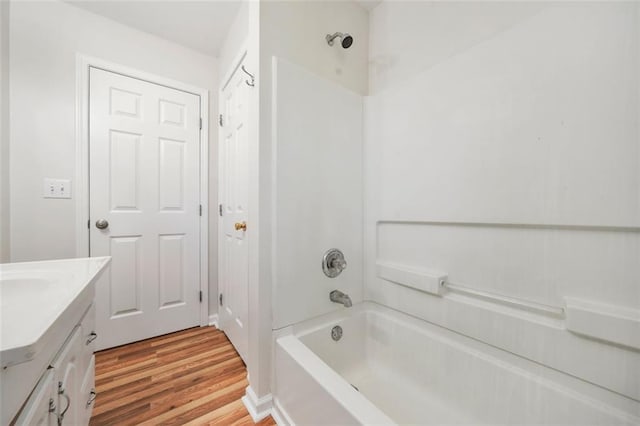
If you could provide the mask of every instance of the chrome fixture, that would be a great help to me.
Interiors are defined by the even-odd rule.
[[[337,325],[333,327],[331,331],[331,336],[334,341],[338,341],[342,338],[343,332],[342,327],[338,325]]]
[[[64,389],[63,384],[60,380],[58,383],[58,395],[64,398],[66,402],[66,406],[64,410],[57,415],[57,422],[59,426],[63,425],[63,420],[66,413],[70,407],[71,401],[71,400],[70,396],[66,393],[66,389]]]
[[[338,290],[334,290],[330,292],[330,301],[341,304],[345,307],[348,308],[352,306],[352,302],[349,296]]]
[[[103,219],[98,219],[95,224],[96,228],[103,230],[107,228],[108,228],[109,224],[107,220]]]
[[[347,33],[335,32],[337,33],[331,34],[327,34],[326,36],[326,40],[329,46],[333,46],[334,44],[334,40],[337,38],[341,38],[341,45],[344,49],[348,49],[353,43],[353,37]]]
[[[90,391],[90,396],[86,404],[86,407],[84,408],[88,408],[94,403],[97,396],[97,393],[94,388]]]
[[[330,278],[334,278],[338,276],[347,266],[343,253],[338,249],[333,248],[329,250],[324,254],[322,262],[323,271],[326,276]]]

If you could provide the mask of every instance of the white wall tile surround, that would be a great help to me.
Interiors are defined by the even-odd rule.
[[[365,103],[365,298],[391,307],[564,372],[635,400],[640,401],[640,357],[634,332],[640,329],[640,131],[640,5],[636,3],[502,3],[384,2],[370,12],[370,94]],[[401,270],[435,270],[447,275],[447,290],[434,295],[405,286],[379,275],[379,264],[390,264]]]
[[[362,301],[362,143],[363,97],[315,75],[303,68],[280,59],[274,59],[274,98],[275,200],[275,243],[273,328],[277,329],[334,310],[345,308],[329,301],[329,293],[336,288],[348,294],[354,303]],[[348,266],[338,277],[329,278],[324,275],[321,265],[323,254],[331,248],[338,248],[344,253]],[[313,98],[313,102],[301,103],[297,99]]]

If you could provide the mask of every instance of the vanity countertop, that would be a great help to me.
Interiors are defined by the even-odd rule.
[[[62,325],[67,312],[73,308],[74,303],[99,277],[110,261],[111,257],[95,257],[74,259],[0,264],[0,361],[3,368],[33,359],[47,342],[46,335]]]

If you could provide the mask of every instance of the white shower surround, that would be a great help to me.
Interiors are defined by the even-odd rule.
[[[364,298],[409,314],[639,401],[640,397],[640,355],[637,336],[640,332],[640,170],[638,118],[640,114],[640,4],[633,2],[388,2],[381,4],[370,13],[370,92],[365,103],[365,169]],[[465,294],[453,291],[435,295],[419,291],[381,277],[378,264],[398,265],[402,271],[431,270],[446,274],[448,283],[473,290]],[[572,307],[574,299],[595,308],[588,318]],[[543,310],[524,309],[525,305],[539,305]],[[615,336],[625,329],[623,340]]]
[[[440,411],[440,422],[493,423],[640,424],[640,358],[635,330],[640,326],[638,243],[638,112],[640,52],[640,6],[631,3],[503,4],[384,2],[371,12],[370,95],[365,101],[364,146],[364,279],[343,284],[365,303],[347,314],[367,319],[349,319],[345,324],[360,322],[361,331],[389,320],[388,311],[369,301],[409,314],[394,318],[388,346],[344,341],[349,348],[327,355],[331,320],[341,320],[341,306],[326,304],[323,285],[306,276],[316,265],[303,269],[297,252],[279,261],[298,266],[296,276],[306,279],[287,283],[296,293],[282,293],[282,281],[274,274],[274,312],[277,319],[272,328],[296,325],[275,332],[279,339],[274,342],[274,417],[284,423],[384,423],[413,421],[395,416],[375,394],[377,389],[405,413],[419,413],[425,401],[407,405],[395,394],[445,400],[455,406]],[[350,380],[368,364],[384,366],[392,377],[404,375],[434,386],[427,389],[402,380],[394,395],[385,395],[383,387],[364,387]],[[381,263],[416,279],[444,276],[453,286],[435,291],[416,291],[416,285],[379,274]],[[292,79],[282,77],[272,89],[276,99],[283,88],[309,103],[317,101],[312,89],[288,86]],[[308,106],[298,110],[307,127],[315,129],[334,122],[321,112],[307,115]],[[384,352],[413,358],[396,368],[379,361]],[[318,173],[317,164],[309,161],[301,176]],[[321,223],[328,230],[341,226],[338,218]],[[273,121],[275,136],[290,123]],[[290,77],[305,80],[300,67]],[[340,90],[317,83],[324,88],[339,96]],[[469,368],[466,378],[454,375]],[[376,328],[386,337],[385,325]],[[378,338],[371,332],[363,340]],[[361,388],[358,394],[348,381]]]
[[[329,293],[336,289],[348,294],[354,303],[362,301],[362,215],[363,195],[362,146],[363,97],[297,65],[278,58],[273,58],[273,114],[275,221],[273,244],[276,255],[273,265],[274,291],[273,328],[278,329],[338,309],[342,306],[329,301]],[[330,279],[323,274],[321,263],[324,253],[331,248],[341,249],[349,266],[338,276]]]
[[[275,384],[274,417],[282,424],[502,424],[631,425],[640,423],[640,417],[628,413],[640,414],[640,404],[614,393],[488,345],[374,303],[365,302],[350,309],[342,310],[289,327],[278,334],[275,343]],[[343,328],[343,337],[337,342],[331,338],[331,329],[337,325]]]

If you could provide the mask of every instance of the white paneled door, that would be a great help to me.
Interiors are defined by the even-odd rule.
[[[248,350],[248,253],[247,236],[251,231],[251,224],[247,223],[248,180],[247,91],[246,77],[238,67],[221,94],[221,127],[219,152],[220,156],[220,203],[219,285],[220,298],[219,323],[221,328],[229,338],[239,354],[246,363]]]
[[[95,68],[90,68],[89,122],[90,230],[90,256],[112,255],[112,264],[96,288],[96,320],[98,349],[111,347],[199,325],[200,311],[199,257],[200,121],[200,96]]]

